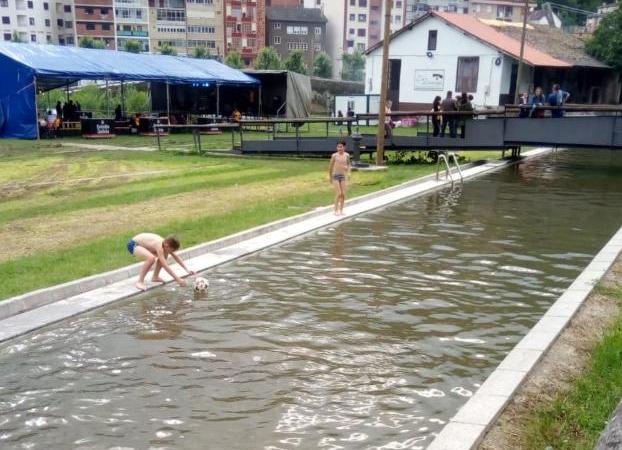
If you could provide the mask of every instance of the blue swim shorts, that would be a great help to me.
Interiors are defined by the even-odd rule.
[[[127,245],[127,249],[131,255],[134,255],[134,251],[137,244],[133,239],[129,241]]]
[[[333,180],[338,182],[345,181],[345,175],[341,174],[336,174],[334,175],[333,176]]]

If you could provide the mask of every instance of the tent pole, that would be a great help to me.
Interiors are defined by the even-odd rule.
[[[149,100],[149,115],[151,116],[153,112],[152,97],[152,84],[153,83],[149,82],[148,96]]]
[[[121,107],[122,117],[125,117],[125,98],[124,87],[124,83],[125,82],[121,81]]]
[[[40,140],[40,128],[39,124],[38,107],[37,79],[35,75],[34,80],[35,101],[35,119],[37,134],[37,140]]]
[[[217,83],[216,88],[217,99],[217,103],[216,107],[217,117],[220,118],[220,85],[221,84]]]
[[[106,91],[106,109],[107,107],[106,116],[108,118],[110,118],[110,104],[109,85],[107,78],[105,81]]]
[[[167,106],[167,117],[168,123],[170,126],[170,84],[167,80],[166,86]]]
[[[69,83],[67,79],[66,90],[66,101],[68,104],[69,98]]]

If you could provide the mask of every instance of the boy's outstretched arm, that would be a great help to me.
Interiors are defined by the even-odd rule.
[[[169,265],[167,261],[162,248],[158,248],[157,252],[158,262],[160,263],[161,267],[165,269],[176,281],[179,285],[184,286],[186,285],[186,282],[175,273]]]
[[[195,275],[196,273],[195,271],[188,269],[185,263],[181,257],[174,252],[172,252],[171,255],[176,262],[190,275]]]

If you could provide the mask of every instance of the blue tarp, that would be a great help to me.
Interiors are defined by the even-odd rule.
[[[140,54],[108,50],[86,49],[76,47],[11,43],[0,43],[0,117],[5,118],[0,123],[0,137],[37,138],[37,114],[35,106],[35,79],[39,91],[68,84],[83,79],[121,81],[148,81],[178,84],[204,83],[226,85],[258,85],[258,81],[242,72],[215,61],[173,56]]]

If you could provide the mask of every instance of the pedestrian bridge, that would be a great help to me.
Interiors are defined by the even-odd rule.
[[[415,136],[396,135],[386,140],[385,147],[388,151],[393,149],[417,151],[428,150],[464,151],[489,149],[516,150],[523,146],[582,147],[609,149],[622,149],[622,108],[610,107],[565,107],[565,116],[561,118],[518,118],[518,111],[515,107],[509,106],[501,110],[466,113],[443,113],[444,117],[457,116],[456,119],[464,120],[464,137],[434,137],[432,133],[431,116],[430,112],[401,112],[391,114],[394,120],[400,117],[417,117],[419,125]],[[272,139],[264,140],[241,140],[241,151],[245,154],[312,154],[323,155],[333,153],[337,143],[342,137],[328,135],[321,137],[306,137],[296,129],[296,136],[283,138],[273,135]],[[376,135],[356,135],[357,124],[379,119],[377,115],[360,115],[352,119],[353,136],[344,138],[348,144],[348,149],[359,148],[361,152],[372,152],[376,150]],[[300,125],[306,119],[294,119],[290,121],[281,119],[280,121]],[[321,120],[334,123],[335,118]],[[554,109],[546,106],[544,110]],[[311,119],[316,122],[321,119]]]

